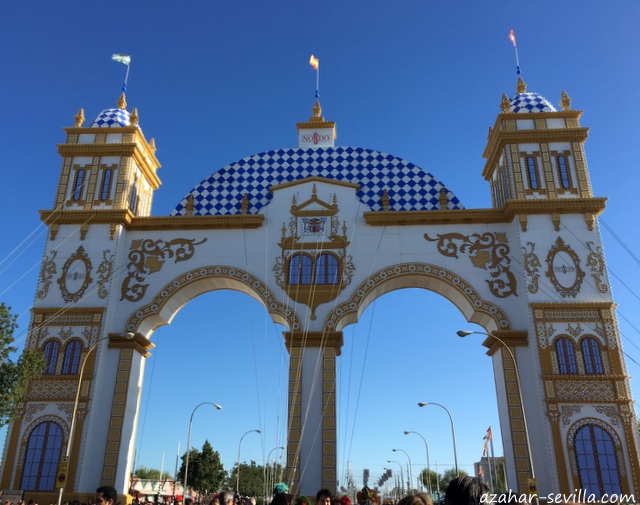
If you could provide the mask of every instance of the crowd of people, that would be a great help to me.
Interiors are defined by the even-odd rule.
[[[466,476],[453,479],[446,489],[443,505],[483,505],[494,502],[487,500],[489,488],[478,478]],[[349,496],[334,497],[329,489],[322,489],[317,492],[314,504],[307,496],[297,496],[290,494],[288,486],[282,482],[275,486],[270,505],[352,505]],[[240,497],[232,490],[225,490],[212,496],[201,503],[205,505],[256,505],[256,498]],[[102,486],[97,489],[94,501],[90,501],[89,505],[121,505],[116,489],[110,486]],[[431,495],[424,492],[419,492],[414,494],[409,494],[398,501],[396,505],[434,505]],[[360,492],[358,496],[358,505],[377,505],[375,493]],[[24,501],[15,504],[6,499],[3,505],[25,505]],[[513,501],[517,503],[522,503],[518,500],[506,499],[498,503],[507,503]],[[30,500],[27,505],[39,505]]]

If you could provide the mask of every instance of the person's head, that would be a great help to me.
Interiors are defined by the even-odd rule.
[[[317,492],[316,497],[316,505],[331,505],[332,496],[330,491],[327,489],[322,489]]]
[[[481,497],[489,491],[488,487],[479,479],[474,477],[466,476],[464,477],[458,477],[452,480],[447,488],[445,495],[445,505],[479,505],[481,502]]]
[[[397,505],[433,505],[432,499],[430,495],[426,493],[421,492],[414,494],[408,495],[403,498],[399,501]]]
[[[220,505],[229,505],[229,504],[233,505],[235,497],[235,495],[234,491],[230,490],[221,491],[218,498]]]
[[[102,486],[96,489],[96,505],[116,505],[118,496],[115,488],[111,486]]]

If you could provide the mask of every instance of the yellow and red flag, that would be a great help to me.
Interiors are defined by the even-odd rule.
[[[315,70],[319,70],[319,60],[313,55],[311,55],[309,63]]]
[[[515,34],[513,29],[511,29],[509,35],[509,39],[512,41],[514,48],[517,47],[516,44],[516,39]]]

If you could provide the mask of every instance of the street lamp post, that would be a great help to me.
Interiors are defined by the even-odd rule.
[[[430,494],[431,490],[430,481],[430,468],[429,451],[428,444],[425,437],[421,434],[417,432],[408,430],[403,432],[406,435],[411,434],[415,434],[421,437],[424,442],[425,445],[427,466],[427,490]]]
[[[500,338],[493,334],[482,332],[464,330],[460,330],[456,333],[459,337],[463,338],[472,334],[476,334],[485,335],[494,339],[497,340],[508,353],[513,361],[517,388],[520,400],[521,412],[523,419],[523,425],[528,454],[532,480],[535,482],[535,474],[532,456],[529,432],[526,415],[524,407],[524,403],[521,386],[519,370],[515,356],[510,347]]]
[[[78,384],[76,390],[76,394],[71,419],[71,423],[69,431],[69,437],[65,453],[65,459],[67,466],[69,459],[75,431],[78,406],[81,387],[84,371],[90,354],[95,350],[100,342],[110,338],[108,335],[97,340],[88,350],[82,362],[78,376]],[[128,339],[132,339],[136,336],[132,333],[124,333],[119,336]],[[58,505],[61,505],[64,486],[61,486],[59,492],[58,501]]]
[[[411,493],[411,487],[413,482],[412,477],[412,465],[411,460],[409,454],[405,451],[401,449],[395,449],[395,448],[391,450],[394,452],[402,452],[407,456],[408,460],[408,486],[407,493]]]
[[[269,496],[268,489],[269,488],[267,480],[267,468],[269,464],[270,458],[273,452],[277,450],[285,450],[285,447],[281,446],[279,447],[275,447],[268,453],[265,464],[264,468],[263,489],[264,499],[264,503],[266,503],[267,496]],[[273,468],[271,473],[272,481],[273,479]]]
[[[418,405],[419,407],[423,407],[427,405],[434,405],[439,407],[443,409],[448,415],[450,420],[452,435],[453,447],[455,467],[456,475],[459,476],[458,459],[457,454],[456,439],[454,423],[452,416],[448,409],[442,405],[438,403],[434,402],[419,402]]]
[[[185,468],[184,473],[183,484],[184,488],[183,497],[186,503],[187,484],[188,478],[189,452],[190,454],[190,443],[192,427],[192,423],[193,417],[197,409],[203,405],[207,405],[206,404],[214,406],[217,410],[221,410],[221,406],[212,402],[200,402],[192,411],[190,418],[188,431],[187,450],[185,460]]]
[[[261,433],[261,430],[257,429],[253,429],[255,430],[250,430],[244,433],[241,437],[239,443],[238,450],[237,469],[236,488],[236,492],[239,493],[240,471],[240,454],[242,441],[245,436],[250,433],[256,432],[257,433]]]
[[[397,463],[400,469],[400,476],[401,494],[404,494],[404,482],[403,469],[401,463],[397,461],[393,460],[387,460],[388,463]]]

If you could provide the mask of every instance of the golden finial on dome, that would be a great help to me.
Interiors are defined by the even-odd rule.
[[[249,198],[248,193],[245,193],[242,199],[241,204],[241,214],[245,216],[248,212],[249,204]]]
[[[76,127],[82,127],[84,123],[85,119],[84,113],[84,109],[80,108],[78,112],[75,116],[74,118]]]
[[[139,118],[137,108],[133,108],[133,109],[130,115],[130,125],[133,126],[138,126],[139,120]]]
[[[385,211],[389,211],[390,207],[390,197],[389,197],[387,189],[383,189],[383,194],[381,200],[382,210]]]
[[[321,117],[322,111],[320,104],[318,99],[317,98],[312,109],[313,111],[313,117]]]
[[[509,99],[506,94],[502,94],[501,105],[501,109],[502,113],[509,113],[510,103]]]
[[[123,92],[120,97],[117,103],[117,107],[122,110],[126,110],[127,103],[126,100],[125,93]]]
[[[441,210],[446,210],[448,206],[449,200],[446,189],[444,187],[440,189],[439,200]]]
[[[567,95],[566,91],[563,90],[561,94],[561,106],[563,111],[570,110],[571,108],[571,98]]]
[[[189,216],[193,216],[194,210],[194,198],[192,194],[190,194],[187,199],[186,208],[186,215]]]
[[[526,84],[521,77],[518,77],[518,81],[517,85],[516,90],[518,94],[525,93],[527,89],[527,85]]]

